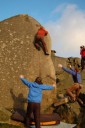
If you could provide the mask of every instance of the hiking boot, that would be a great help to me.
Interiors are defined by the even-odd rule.
[[[49,53],[47,52],[45,52],[45,55],[49,55]]]
[[[37,50],[40,51],[40,47],[37,47]]]

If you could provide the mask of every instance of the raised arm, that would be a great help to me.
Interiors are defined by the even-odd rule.
[[[61,68],[68,73],[72,75],[75,75],[75,71],[72,69],[68,69],[62,66],[62,64],[58,64],[58,67]]]
[[[20,75],[20,79],[23,83],[29,87],[31,86],[31,82],[29,82],[29,81],[25,79],[23,75]]]
[[[42,88],[44,90],[52,90],[56,88],[56,84],[54,83],[51,85],[46,85],[44,84],[39,87]]]

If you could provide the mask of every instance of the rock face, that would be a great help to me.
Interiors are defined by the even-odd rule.
[[[31,17],[27,15],[18,15],[5,20],[1,22],[0,23],[0,107],[11,108],[25,108],[27,103],[24,103],[27,96],[28,90],[26,86],[20,81],[19,76],[19,75],[23,74],[29,81],[34,81],[37,76],[41,76],[43,79],[43,83],[51,85],[54,82],[49,78],[45,76],[49,74],[54,78],[55,78],[55,71],[52,60],[50,55],[48,56],[44,55],[43,51],[37,51],[37,49],[35,48],[33,43],[35,34],[36,33],[38,29],[38,25],[40,25],[36,20]],[[54,91],[43,91],[43,98],[41,107],[41,111],[43,112],[48,108],[51,103],[53,103],[53,99],[54,99],[56,95],[54,92],[56,91],[52,90]],[[45,38],[49,52],[50,54],[51,52],[51,42],[49,34]]]
[[[66,92],[66,89],[73,84],[73,80],[71,75],[67,73],[60,68],[58,68],[58,64],[62,64],[63,66],[68,68],[69,65],[72,65],[73,66],[77,64],[80,65],[81,65],[80,61],[81,62],[80,58],[75,58],[77,57],[71,58],[73,57],[65,58],[60,57],[53,55],[55,54],[50,55],[52,56],[53,63],[55,68],[56,75],[56,79],[57,78],[59,82],[58,81],[57,86],[58,88],[57,93],[62,93]],[[82,84],[85,85],[85,69],[81,72]],[[82,93],[83,92],[85,91],[85,86],[82,91],[81,89]]]

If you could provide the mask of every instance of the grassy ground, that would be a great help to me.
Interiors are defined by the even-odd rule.
[[[15,126],[10,124],[6,124],[0,123],[0,128],[22,128],[19,126]]]

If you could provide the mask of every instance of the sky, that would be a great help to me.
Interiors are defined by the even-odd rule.
[[[2,21],[11,17],[22,14],[26,14],[32,17],[36,20],[47,29],[50,35],[52,44],[52,48],[51,49],[56,51],[56,55],[62,57],[80,57],[80,46],[85,45],[85,0],[0,0],[0,21]]]

